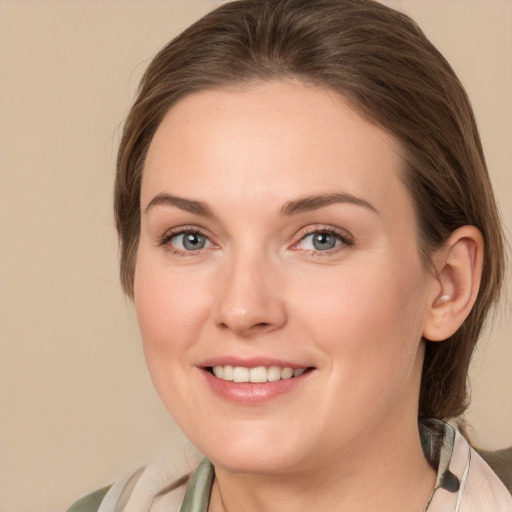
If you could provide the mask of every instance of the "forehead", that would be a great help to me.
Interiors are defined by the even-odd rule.
[[[361,117],[340,94],[327,89],[296,82],[278,81],[257,84],[237,90],[209,90],[189,95],[173,106],[164,118],[151,143],[146,160],[142,186],[142,202],[148,202],[155,195],[164,191],[178,195],[205,195],[199,199],[224,201],[242,197],[248,204],[276,196],[276,201],[299,195],[336,191],[358,195],[364,194],[368,200],[376,200],[384,207],[392,208],[398,197],[407,199],[401,176],[404,168],[397,140],[383,130]]]

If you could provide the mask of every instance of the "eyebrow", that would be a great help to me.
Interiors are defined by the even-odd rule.
[[[372,211],[377,214],[379,214],[378,210],[370,203],[363,199],[347,193],[329,193],[327,194],[313,195],[307,196],[288,202],[281,210],[281,214],[284,216],[290,216],[316,210],[337,203],[346,203],[364,207]]]
[[[174,206],[182,210],[195,214],[207,217],[214,217],[212,212],[206,203],[199,201],[184,198],[175,196],[165,193],[161,193],[157,195],[149,202],[144,211],[146,213],[151,208],[158,205]]]
[[[333,204],[342,203],[346,203],[364,207],[378,214],[378,211],[372,204],[365,200],[347,193],[331,193],[327,194],[313,195],[303,197],[286,203],[281,209],[281,215],[286,216],[291,216],[319,209]],[[199,201],[184,198],[165,193],[160,193],[149,202],[144,211],[145,213],[151,208],[158,205],[162,205],[173,206],[185,211],[195,214],[207,217],[214,217],[213,213],[206,203]]]

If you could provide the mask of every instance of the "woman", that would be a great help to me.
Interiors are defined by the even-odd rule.
[[[162,400],[182,430],[205,457],[191,478],[170,468],[166,461],[149,466],[80,503],[75,509],[110,511],[208,511],[299,510],[512,511],[512,498],[504,485],[455,428],[443,421],[462,415],[467,405],[466,377],[469,361],[488,310],[497,299],[504,269],[502,232],[471,107],[454,71],[408,17],[370,0],[243,0],[222,6],[193,25],[156,55],[142,80],[139,95],[127,119],[118,157],[115,208],[121,247],[121,277],[126,293],[134,299],[150,373]]]

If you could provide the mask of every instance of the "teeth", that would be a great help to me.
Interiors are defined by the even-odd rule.
[[[227,366],[213,366],[213,374],[218,378],[229,381],[233,381],[239,383],[247,383],[245,382],[257,383],[272,382],[298,377],[304,374],[306,368],[293,369],[289,367],[283,367],[273,366],[267,367],[261,366],[252,368],[240,367]]]
[[[233,381],[236,382],[249,382],[249,370],[248,368],[240,367],[235,367],[233,373]]]
[[[221,367],[219,368],[223,368],[223,375],[224,376],[220,377],[226,380],[233,380],[234,376],[234,369],[233,367],[228,365],[228,366]]]
[[[273,366],[268,369],[267,374],[267,380],[271,382],[277,381],[281,379],[281,368],[274,366]]]
[[[255,383],[259,383],[266,382],[267,380],[267,371],[265,367],[261,366],[260,367],[252,368],[249,371],[249,381]]]
[[[281,379],[288,379],[292,377],[293,375],[293,369],[288,367],[286,367],[281,370]]]

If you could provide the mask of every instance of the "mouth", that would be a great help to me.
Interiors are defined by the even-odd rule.
[[[236,383],[258,383],[277,382],[283,380],[288,380],[300,377],[313,369],[312,367],[296,368],[276,366],[263,366],[249,367],[226,365],[207,366],[205,370],[218,379]]]

